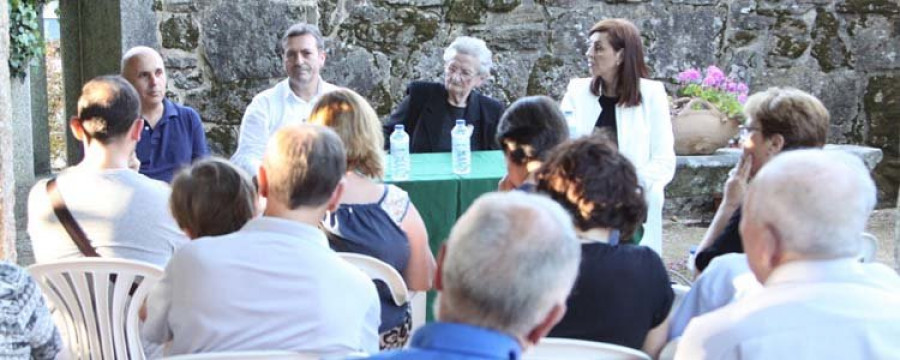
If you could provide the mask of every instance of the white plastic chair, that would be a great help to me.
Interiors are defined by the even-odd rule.
[[[652,360],[649,356],[641,351],[622,346],[606,343],[560,338],[543,338],[538,344],[523,355],[523,360],[558,360],[562,359],[571,360]]]
[[[130,260],[106,258],[82,258],[29,266],[29,271],[40,285],[43,292],[63,320],[67,346],[72,358],[89,359],[134,359],[141,360],[145,358],[138,330],[139,325],[138,311],[151,289],[163,275],[163,270],[150,264]]]
[[[412,292],[408,290],[402,275],[387,263],[370,256],[353,253],[342,252],[338,254],[345,260],[356,266],[374,280],[379,280],[387,284],[390,290],[395,304],[399,306],[410,302],[411,322],[411,333],[425,324],[426,320],[426,303],[427,295],[425,291],[417,292]]]
[[[400,273],[390,265],[380,260],[370,256],[353,253],[342,252],[338,254],[345,260],[354,265],[365,273],[373,280],[379,280],[387,284],[392,296],[394,302],[398,307],[405,304],[410,300],[410,295],[404,280]]]
[[[318,356],[287,351],[236,351],[234,352],[225,352],[205,353],[173,356],[164,358],[164,360],[227,360],[231,359],[252,360],[310,360],[319,359]]]
[[[878,246],[878,242],[877,237],[872,234],[864,231],[861,235],[861,248],[859,258],[861,262],[866,263],[874,261],[877,252]]]

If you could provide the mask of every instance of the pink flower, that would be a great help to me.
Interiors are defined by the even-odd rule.
[[[703,86],[712,87],[720,87],[726,79],[724,73],[718,67],[714,66],[709,66],[706,71],[706,76],[702,83]]]
[[[748,97],[746,93],[742,93],[737,96],[737,98],[738,102],[743,105],[744,104],[746,103]]]
[[[741,82],[737,84],[737,92],[741,94],[746,94],[749,92],[749,88],[748,87],[745,83]]]
[[[700,83],[702,75],[700,71],[696,69],[692,68],[682,72],[677,75],[677,79],[680,83],[684,84],[693,83]]]

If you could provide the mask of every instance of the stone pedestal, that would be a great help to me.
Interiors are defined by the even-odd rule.
[[[664,208],[664,217],[678,216],[710,221],[716,210],[716,198],[720,196],[729,171],[740,161],[741,149],[720,149],[713,154],[706,156],[678,156],[675,176],[671,182],[666,188],[666,200]],[[881,149],[869,147],[852,145],[826,145],[825,150],[842,151],[858,156],[863,161],[869,170],[873,171],[882,160],[883,154]]]

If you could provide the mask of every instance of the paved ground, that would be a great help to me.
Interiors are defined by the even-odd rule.
[[[708,224],[689,220],[670,220],[664,222],[664,245],[664,259],[668,268],[674,270],[683,275],[688,275],[684,264],[690,248],[698,243],[702,239]],[[879,243],[876,261],[884,263],[893,268],[898,268],[894,254],[894,240],[896,209],[875,210],[869,221],[868,231],[878,238]]]

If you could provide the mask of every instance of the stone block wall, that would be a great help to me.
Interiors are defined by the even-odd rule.
[[[357,90],[368,99],[383,117],[403,98],[406,83],[419,79],[441,80],[443,48],[459,35],[482,37],[494,53],[493,79],[481,90],[507,103],[525,95],[544,94],[559,99],[570,77],[589,77],[585,57],[587,31],[599,18],[622,17],[633,20],[642,31],[652,77],[667,80],[685,68],[715,65],[749,83],[753,92],[772,86],[795,86],[820,96],[833,114],[829,142],[867,145],[883,149],[884,159],[875,171],[884,204],[895,202],[900,175],[900,21],[899,0],[400,0],[157,0],[153,3],[169,75],[170,96],[199,110],[205,122],[213,152],[228,156],[234,151],[242,112],[255,94],[283,78],[278,37],[291,23],[302,21],[317,23],[328,39],[328,57],[324,75],[328,81]]]

